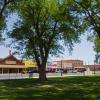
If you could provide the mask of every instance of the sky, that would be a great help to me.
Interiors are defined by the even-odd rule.
[[[55,60],[62,60],[60,59],[65,60],[83,60],[84,62],[84,64],[94,64],[95,57],[95,53],[93,49],[94,44],[88,41],[87,40],[87,36],[86,35],[82,35],[81,38],[81,43],[75,44],[74,49],[72,52],[72,53],[71,55],[67,49],[66,47],[65,50],[65,51],[63,55],[61,56],[63,57],[58,58],[56,57],[52,58],[53,60],[57,59]]]
[[[72,52],[72,53],[71,55],[66,47],[65,46],[65,51],[63,55],[60,56],[62,57],[51,57],[52,62],[53,61],[58,60],[62,60],[60,59],[65,60],[65,59],[68,60],[83,60],[85,64],[93,64],[94,62],[95,57],[95,53],[93,49],[93,43],[92,43],[88,41],[87,40],[87,35],[85,34],[86,35],[82,35],[80,41],[81,39],[81,43],[75,44],[74,49]],[[7,47],[4,45],[0,45],[0,58],[4,58],[9,55],[9,51],[10,49],[13,53],[14,49],[13,51],[12,49]],[[16,22],[16,16],[18,15],[14,14],[13,17],[13,19],[10,15],[7,22],[8,28],[8,30],[10,30],[14,22]],[[8,42],[10,41],[6,41],[6,43]],[[18,55],[15,56],[18,57]]]

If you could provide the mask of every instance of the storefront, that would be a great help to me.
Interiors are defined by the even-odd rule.
[[[24,61],[25,67],[29,73],[38,73],[38,69],[37,64],[35,60],[26,60]]]
[[[74,67],[74,71],[75,70],[78,72],[82,72],[86,71],[86,67],[82,66],[76,66],[78,67]]]

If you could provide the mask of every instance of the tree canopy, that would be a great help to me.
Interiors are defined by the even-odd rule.
[[[7,12],[8,8],[6,7],[10,6],[8,5],[14,2],[16,0],[0,0],[0,42],[2,39],[2,32],[4,31],[2,31],[6,26],[6,18],[8,13]]]
[[[76,10],[80,13],[83,18],[84,23],[86,23],[87,29],[89,29],[93,30],[94,34],[95,35],[99,37],[100,39],[100,0],[72,0],[75,2],[76,6]]]

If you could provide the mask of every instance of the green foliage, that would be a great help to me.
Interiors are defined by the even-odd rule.
[[[94,43],[95,44],[94,49],[96,53],[95,58],[96,58],[95,61],[96,63],[100,63],[100,39],[99,38],[95,38]]]
[[[87,28],[92,29],[90,30],[94,30],[94,33],[96,36],[97,34],[100,39],[100,0],[73,0],[76,4],[76,10],[77,10],[80,15],[81,13],[81,15],[83,19],[86,24]]]
[[[94,42],[96,47],[96,49],[95,47],[96,52],[100,52],[100,39],[98,38],[96,38]]]
[[[95,53],[96,51],[95,58],[95,63],[100,63],[100,39],[98,37],[94,36],[91,36],[87,39],[91,42],[94,43],[94,48],[93,46]]]
[[[6,24],[6,19],[9,14],[9,12],[8,14],[9,9],[8,5],[10,5],[16,0],[1,0],[0,3],[0,42],[3,40],[2,35],[4,28],[5,30]]]
[[[2,32],[5,27],[5,25],[6,25],[4,16],[0,16],[0,41],[2,41]]]
[[[96,61],[97,63],[100,58],[100,49],[99,51],[100,45],[100,41],[99,43],[100,35],[100,0],[73,0],[76,5],[76,8],[75,9],[77,12],[82,18],[82,23],[84,27],[84,29],[88,30],[86,31],[91,30],[93,30],[91,32],[92,34],[89,33],[90,37],[89,35],[89,40],[93,42],[94,42],[95,48],[94,46],[94,50],[95,50],[97,54],[96,55]]]
[[[29,57],[35,58],[36,61],[40,72],[41,70],[44,71],[44,73],[42,71],[40,76],[46,76],[43,74],[45,73],[46,64],[49,54],[56,55],[57,55],[62,52],[63,48],[63,45],[68,46],[70,51],[73,49],[73,44],[76,42],[78,42],[79,37],[84,30],[84,25],[81,24],[79,13],[78,15],[77,12],[73,10],[75,5],[74,6],[73,2],[64,0],[63,1],[55,0],[22,0],[16,3],[17,7],[17,8],[15,7],[14,11],[18,13],[20,19],[15,25],[13,29],[9,34],[10,37],[18,43],[15,46],[18,50],[24,54]]]
[[[4,25],[4,17],[2,16],[0,16],[0,31]]]
[[[16,23],[14,28],[10,35],[14,40],[14,38],[19,41],[23,41],[24,44],[26,44],[27,51],[31,52],[31,48],[32,49],[35,47],[32,45],[35,45],[37,49],[41,45],[44,50],[46,46],[47,49],[48,47],[49,42],[51,42],[50,45],[50,53],[57,54],[56,53],[56,52],[54,53],[53,50],[58,51],[62,48],[62,46],[59,50],[60,45],[58,41],[63,40],[64,40],[64,44],[65,44],[71,48],[70,50],[72,49],[74,41],[75,42],[77,42],[78,39],[83,27],[80,23],[79,16],[75,14],[76,13],[72,10],[71,9],[73,6],[74,5],[70,3],[72,2],[66,2],[66,0],[60,3],[58,0],[23,0],[18,3],[18,8],[16,9],[21,19],[22,20],[18,23]],[[29,41],[31,37],[32,38],[33,44],[29,44],[31,43]],[[52,39],[52,41],[49,40]],[[28,46],[31,45],[33,46]]]

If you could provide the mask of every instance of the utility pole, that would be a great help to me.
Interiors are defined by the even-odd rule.
[[[95,60],[94,62],[94,75],[95,73]]]
[[[61,59],[61,76],[63,76],[63,59]],[[62,56],[62,58],[63,58],[63,57]]]

